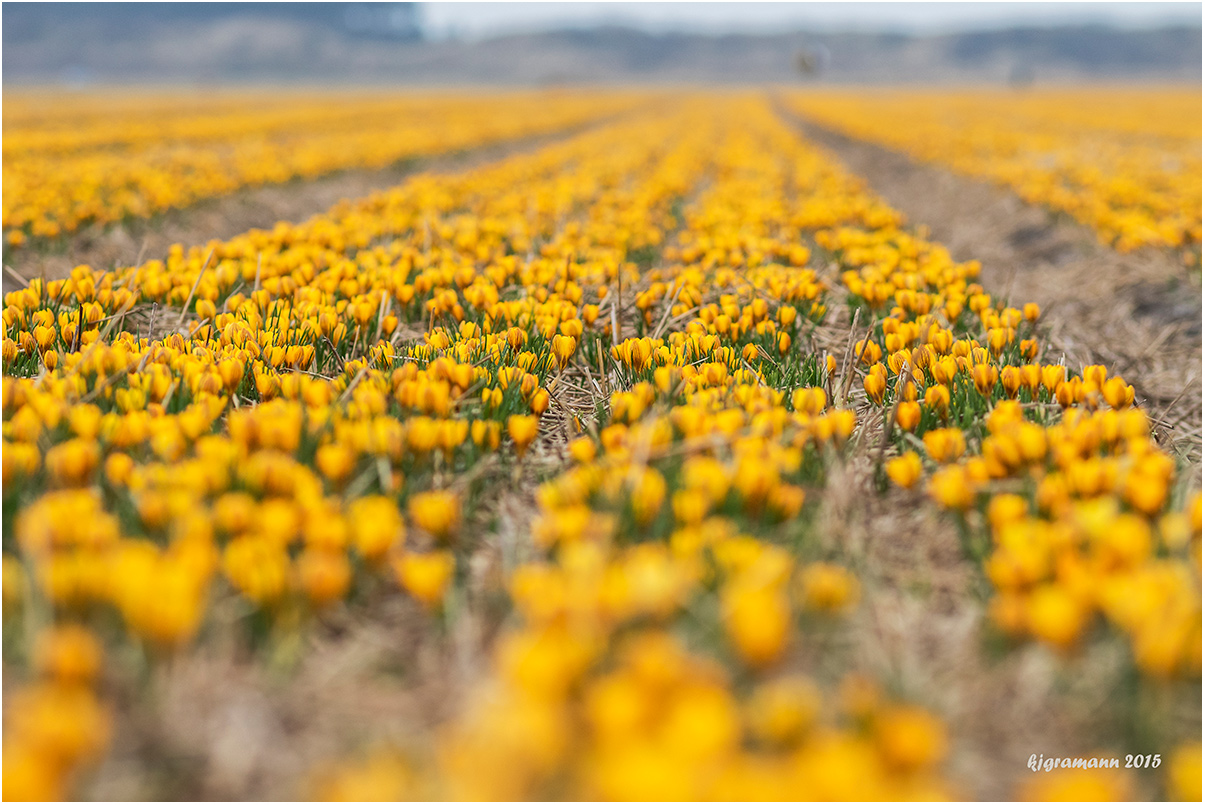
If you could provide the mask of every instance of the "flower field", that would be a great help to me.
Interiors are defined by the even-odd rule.
[[[1182,248],[1186,261],[1200,262],[1201,226],[1201,94],[1193,89],[1080,88],[1026,92],[997,90],[888,92],[884,90],[793,93],[788,102],[792,110],[850,135],[911,153],[918,159],[939,162],[959,172],[988,179],[1010,187],[1025,200],[1063,212],[1096,230],[1100,238],[1123,252],[1147,246]]]
[[[813,145],[757,93],[228,98],[215,108],[170,95],[79,103],[68,115],[11,98],[5,109],[5,230],[10,260],[85,223],[104,224],[262,183],[559,132],[552,143],[452,173],[418,172],[395,187],[307,219],[181,245],[138,264],[31,279],[3,300],[3,638],[5,799],[136,798],[839,800],[1200,798],[1201,515],[1200,471],[1162,447],[1132,380],[1105,365],[1070,365],[1048,342],[1040,306],[987,287],[976,260],[960,261]],[[1027,197],[1069,211],[1124,249],[1200,247],[1199,126],[1196,154],[1174,114],[1103,120],[1094,95],[1078,105],[1041,99],[999,159],[971,145],[960,152]],[[221,764],[171,753],[154,725],[170,719],[182,679],[225,656],[233,668],[255,670],[257,697],[285,697],[340,634],[401,612],[383,632],[401,668],[331,665],[313,671],[355,717],[330,718],[323,695],[312,696],[281,744],[255,750],[276,787],[211,781]],[[1135,224],[1113,196],[1095,196],[1095,212],[1033,194],[1021,140],[1048,126],[1057,151],[1089,131],[1153,223]],[[1007,712],[973,715],[981,680],[1041,713],[1064,744],[1026,745],[993,732]],[[865,95],[789,102],[845,130],[877,140]],[[959,614],[972,667],[906,624]],[[1030,753],[1121,759],[1121,767],[1029,770]],[[938,121],[892,126],[893,145],[955,136]],[[1198,159],[1165,184],[1130,164]],[[884,569],[884,557],[917,555],[906,581]],[[986,772],[984,755],[1000,755],[1004,773]]]
[[[631,108],[637,100],[630,94],[599,95],[590,99],[539,92],[486,96],[459,93],[423,96],[380,95],[369,93],[285,94],[246,92],[199,98],[168,94],[128,95],[91,95],[50,106],[38,94],[13,92],[4,106],[3,182],[3,228],[6,245],[19,247],[31,240],[53,240],[91,223],[108,224],[132,218],[142,218],[250,186],[311,178],[342,169],[373,168],[583,124]]]

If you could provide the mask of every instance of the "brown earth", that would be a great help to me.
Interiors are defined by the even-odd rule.
[[[417,743],[417,737],[450,716],[457,681],[455,641],[413,602],[380,588],[358,604],[339,607],[300,630],[279,629],[265,644],[254,649],[244,643],[247,630],[230,621],[248,616],[231,606],[213,616],[213,637],[169,662],[156,663],[145,679],[114,674],[105,699],[116,715],[114,735],[102,766],[89,775],[85,797],[98,800],[273,800],[305,798],[322,762],[337,758],[354,748],[385,738],[404,746]]]

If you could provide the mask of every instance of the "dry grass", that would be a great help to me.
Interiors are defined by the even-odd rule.
[[[118,716],[110,752],[83,795],[102,800],[191,799],[280,800],[306,796],[306,783],[319,764],[352,748],[385,738],[406,746],[449,716],[462,680],[457,673],[458,634],[436,628],[414,602],[376,589],[349,606],[329,612],[305,632],[280,630],[287,638],[255,649],[223,636],[246,633],[223,622],[247,615],[234,611],[215,614],[212,635],[189,654],[155,667],[147,679],[111,679],[110,701]]]

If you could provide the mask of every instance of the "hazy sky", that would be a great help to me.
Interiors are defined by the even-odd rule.
[[[438,38],[453,34],[467,39],[553,28],[619,24],[656,32],[679,30],[715,33],[809,29],[817,31],[849,30],[936,33],[1017,25],[1054,25],[1064,23],[1101,23],[1130,28],[1151,27],[1172,23],[1201,24],[1202,3],[1151,2],[1141,3],[951,2],[796,2],[792,3],[670,2],[476,2],[456,3],[423,3],[422,18],[427,35]]]

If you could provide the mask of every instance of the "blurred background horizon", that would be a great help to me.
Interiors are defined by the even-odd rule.
[[[537,86],[563,84],[759,84],[766,83],[857,84],[1034,84],[1100,82],[1201,82],[1201,3],[604,3],[36,3],[6,2],[3,6],[3,79],[6,86],[337,84],[408,86]]]
[[[1180,25],[1200,25],[1201,4],[1182,2],[1120,3],[1098,2],[730,2],[462,2],[416,3],[419,28],[428,39],[484,39],[503,35],[606,26],[631,28],[651,33],[698,33],[706,35],[779,33],[785,29],[823,33],[879,33],[913,35],[933,35],[1018,27],[1048,27],[1086,25],[1111,26],[1122,29],[1147,29]]]

